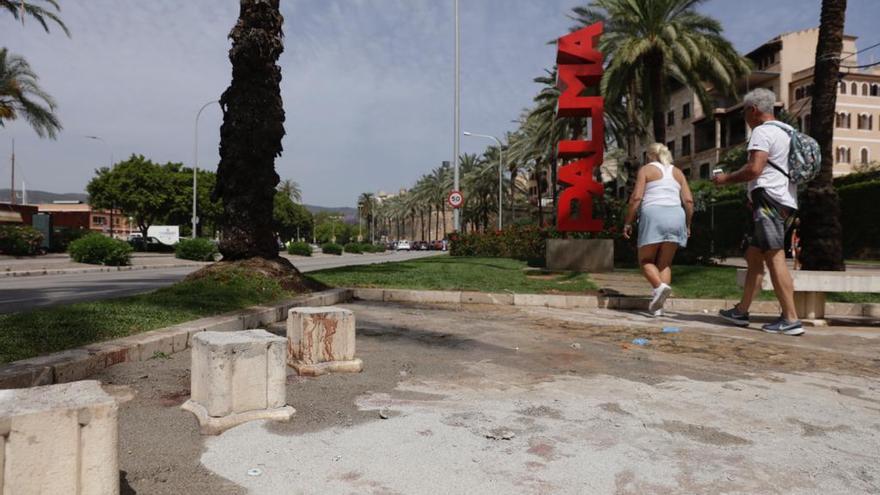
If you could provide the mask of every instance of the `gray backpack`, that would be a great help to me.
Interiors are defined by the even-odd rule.
[[[821,155],[820,148],[815,139],[808,135],[775,121],[764,122],[773,125],[787,132],[790,138],[790,147],[788,157],[788,172],[768,160],[768,163],[788,178],[791,183],[801,186],[815,178],[818,174],[821,167]]]

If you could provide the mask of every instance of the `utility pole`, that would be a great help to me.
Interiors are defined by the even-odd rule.
[[[454,30],[455,34],[454,49],[454,150],[453,154],[454,178],[454,184],[453,189],[460,192],[460,175],[459,171],[460,137],[461,133],[460,128],[460,43],[459,0],[454,0]],[[454,231],[459,233],[460,227],[460,209],[455,207],[453,211],[454,223]]]
[[[10,200],[10,204],[16,204],[15,191],[15,154],[14,139],[12,139],[11,169],[11,181]]]

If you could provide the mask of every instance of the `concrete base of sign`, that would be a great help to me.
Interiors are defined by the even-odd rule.
[[[614,256],[614,241],[610,239],[548,239],[546,245],[546,265],[549,270],[558,271],[571,271],[593,273],[609,272],[613,270]]]
[[[290,406],[285,406],[278,408],[247,411],[240,413],[234,413],[221,417],[214,417],[209,415],[207,409],[198,403],[190,399],[181,405],[181,409],[191,412],[195,415],[200,425],[200,433],[204,435],[217,435],[226,430],[247,422],[258,420],[265,420],[288,421],[296,412],[294,408]]]
[[[79,381],[65,384],[0,391],[0,493],[21,495],[54,494],[118,494],[120,487],[118,464],[117,401],[103,390],[98,381]]]
[[[235,332],[199,332],[192,340],[191,399],[180,407],[195,414],[200,423],[202,434],[217,434],[235,425],[256,419],[273,419],[288,420],[295,412],[294,408],[286,406],[286,394],[285,339],[262,330],[248,330]]]
[[[351,311],[336,307],[321,307],[315,308],[301,307],[290,309],[287,323],[288,353],[288,365],[301,375],[316,376],[331,372],[360,372],[363,368],[363,362],[355,357],[355,318]]]

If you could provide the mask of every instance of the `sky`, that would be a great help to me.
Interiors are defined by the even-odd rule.
[[[300,182],[305,203],[326,206],[353,206],[360,192],[398,191],[453,156],[453,0],[281,0],[286,48],[279,61],[283,77],[281,87],[287,119],[283,155],[275,161],[280,178]],[[83,192],[95,169],[135,153],[159,162],[194,163],[195,117],[202,104],[218,99],[231,80],[228,33],[238,17],[238,2],[231,0],[92,0],[62,3],[61,15],[71,32],[70,39],[56,28],[48,35],[33,21],[18,22],[0,11],[0,45],[26,58],[39,76],[41,86],[55,98],[64,128],[57,140],[41,139],[21,120],[0,128],[0,187],[8,187],[12,139],[16,154],[16,190],[24,179],[28,189],[56,192]],[[587,0],[461,0],[461,126],[464,131],[501,136],[516,129],[515,121],[539,88],[531,81],[554,63],[554,47],[546,43],[569,30],[568,11]],[[820,0],[708,0],[699,9],[723,22],[726,36],[744,53],[780,33],[818,26]],[[879,42],[880,0],[848,0],[846,32],[858,36],[859,49]],[[216,171],[221,113],[218,105],[209,105],[200,116],[198,139],[199,166]],[[479,153],[491,142],[477,138],[461,137],[461,152]],[[880,48],[859,55],[861,63],[880,58]]]

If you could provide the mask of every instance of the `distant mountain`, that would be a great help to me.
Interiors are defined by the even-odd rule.
[[[357,223],[357,209],[350,207],[327,207],[304,204],[303,206],[314,215],[322,212],[341,214],[344,216],[345,222],[350,223]]]
[[[50,203],[54,201],[79,201],[88,202],[88,195],[83,193],[55,193],[37,190],[26,190],[26,199],[28,204]],[[10,202],[10,188],[0,189],[0,202]],[[22,191],[16,188],[16,196],[17,202],[22,202]]]
[[[88,202],[88,195],[83,193],[55,193],[37,190],[30,190],[26,191],[28,204],[51,203],[54,201],[77,201]],[[342,214],[347,222],[353,223],[357,221],[357,209],[350,207],[327,207],[312,205],[302,205],[313,214],[324,212]],[[9,202],[10,196],[10,192],[9,188],[0,189],[0,202]],[[22,202],[22,192],[17,189],[16,194],[17,202]]]

